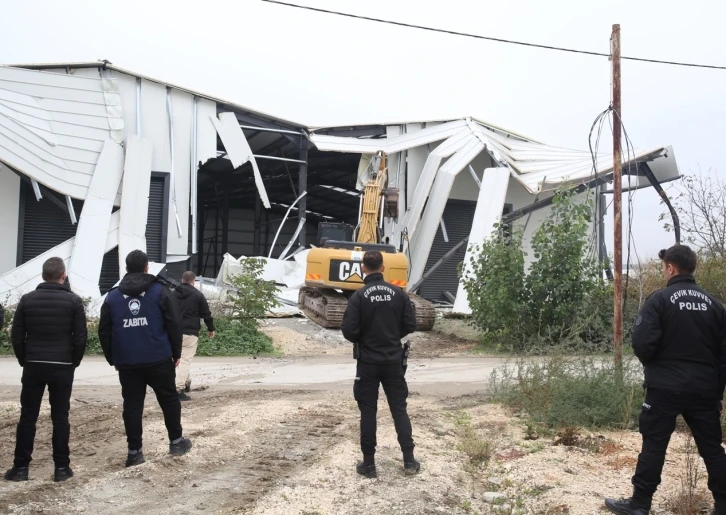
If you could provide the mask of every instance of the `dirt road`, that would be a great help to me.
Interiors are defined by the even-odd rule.
[[[352,399],[350,377],[339,379],[338,372],[352,372],[346,349],[307,334],[305,355],[265,360],[199,360],[194,369],[195,385],[204,387],[182,408],[185,433],[194,441],[194,449],[184,457],[170,458],[161,413],[150,395],[145,414],[145,465],[124,469],[125,445],[119,388],[97,359],[84,364],[89,370],[74,391],[71,414],[73,467],[77,476],[65,484],[52,483],[49,407],[46,400],[40,418],[30,482],[17,484],[0,481],[0,513],[178,515],[203,513],[267,515],[280,514],[436,514],[511,513],[592,515],[599,512],[603,494],[626,494],[638,443],[638,433],[609,433],[596,436],[598,449],[554,446],[551,438],[528,442],[522,422],[498,406],[486,404],[482,377],[497,361],[467,356],[440,358],[443,339],[433,335],[420,345],[420,359],[412,365],[410,411],[422,472],[413,478],[403,475],[395,434],[384,398],[379,401],[378,480],[363,480],[356,475],[353,466],[358,458],[358,411]],[[14,363],[0,359],[0,467],[11,466],[19,388],[5,374]],[[677,488],[683,437],[675,436],[663,484],[664,497]],[[656,507],[655,514],[671,513],[664,504]]]

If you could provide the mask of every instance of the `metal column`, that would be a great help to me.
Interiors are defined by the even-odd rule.
[[[222,226],[222,252],[227,254],[228,250],[229,220],[229,186],[225,184],[225,188],[223,196]]]
[[[255,212],[254,225],[253,248],[253,256],[260,256],[261,254],[261,200],[259,196],[255,196]]]
[[[301,138],[301,144],[299,156],[300,163],[299,166],[299,179],[298,192],[301,196],[305,192],[307,192],[307,180],[308,142],[306,138]],[[298,208],[299,220],[305,220],[307,211],[307,195],[305,195],[300,198]],[[306,248],[306,227],[303,227],[299,234],[299,244],[301,248]]]

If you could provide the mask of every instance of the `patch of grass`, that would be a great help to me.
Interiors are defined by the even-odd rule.
[[[273,355],[275,350],[270,337],[262,333],[255,327],[231,318],[216,318],[215,322],[216,334],[214,339],[210,339],[205,331],[201,331],[196,355],[205,356],[233,356],[256,355]]]
[[[516,364],[500,367],[491,376],[492,399],[524,413],[530,424],[543,428],[585,427],[590,428],[602,427],[623,429],[635,427],[642,398],[642,374],[640,365],[632,360],[626,360],[620,373],[609,360],[605,361],[590,357],[575,357],[552,356],[542,360],[520,360]],[[527,432],[534,432],[532,427]]]

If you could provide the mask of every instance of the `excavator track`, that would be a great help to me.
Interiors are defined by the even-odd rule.
[[[333,329],[341,327],[344,312],[347,306],[347,297],[335,290],[306,287],[302,287],[300,291],[298,300],[300,308],[307,317],[323,327]],[[431,331],[434,325],[436,314],[435,309],[431,303],[416,295],[408,294],[416,309],[416,331]]]
[[[298,302],[300,308],[308,318],[325,328],[340,328],[342,324],[343,315],[347,305],[347,298],[342,294],[335,290],[306,287],[300,289]]]
[[[417,295],[409,293],[409,297],[415,307],[416,313],[416,331],[421,332],[431,331],[434,326],[436,316],[436,312],[433,304]]]

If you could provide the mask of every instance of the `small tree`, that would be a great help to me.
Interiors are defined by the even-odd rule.
[[[530,322],[536,323],[538,333],[543,327],[556,328],[563,328],[571,325],[573,314],[578,313],[597,282],[597,268],[595,262],[585,257],[588,243],[588,233],[592,207],[590,203],[580,201],[571,193],[561,192],[555,195],[550,215],[535,231],[531,244],[535,259],[526,280],[526,284],[529,295]]]
[[[234,287],[238,290],[236,295],[232,300],[234,307],[235,317],[239,319],[242,324],[254,327],[258,325],[258,319],[264,318],[268,311],[279,304],[274,297],[278,289],[273,281],[266,281],[261,278],[265,263],[264,260],[256,258],[248,258],[240,261],[241,273],[231,276],[230,281]]]
[[[699,170],[698,174],[685,175],[681,182],[669,188],[674,192],[672,203],[678,214],[684,242],[690,244],[707,254],[707,257],[717,257],[721,259],[726,259],[726,179],[719,177],[715,170],[710,170],[704,174]],[[665,221],[664,226],[668,232],[674,229],[670,213],[662,213],[658,220]]]
[[[524,264],[524,253],[521,248],[521,232],[510,237],[498,229],[489,240],[475,249],[475,256],[468,266],[464,281],[472,312],[473,323],[481,330],[485,338],[495,337],[495,343],[515,351],[530,350],[542,351],[554,346],[576,347],[589,350],[606,348],[611,340],[602,329],[612,322],[612,293],[599,277],[597,266],[594,260],[586,258],[589,236],[591,205],[571,193],[561,192],[556,194],[550,214],[535,232],[531,243],[535,259],[526,275]]]
[[[468,265],[464,284],[472,311],[473,323],[483,331],[504,336],[511,333],[511,329],[520,325],[526,298],[524,262],[524,254],[521,244],[521,231],[511,235],[499,225],[492,237],[480,245],[473,245],[470,249],[475,257]]]

